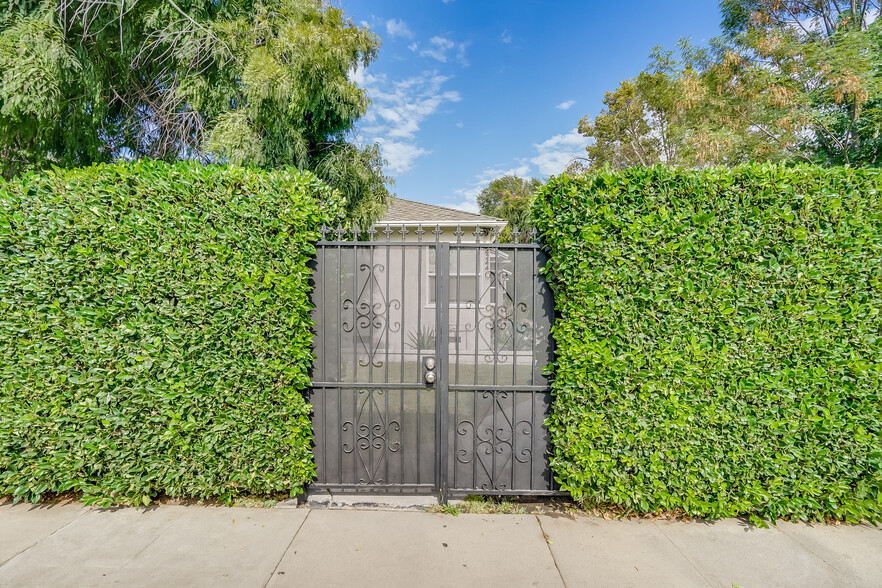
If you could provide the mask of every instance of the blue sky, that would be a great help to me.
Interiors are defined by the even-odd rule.
[[[516,0],[341,0],[345,12],[354,22],[369,25],[384,41],[377,60],[354,77],[368,92],[374,102],[366,117],[358,123],[357,140],[364,143],[380,142],[398,197],[476,211],[475,196],[494,178],[508,173],[544,178],[562,171],[573,156],[582,153],[587,141],[575,131],[581,117],[601,111],[603,94],[646,67],[651,49],[658,44],[672,49],[682,35],[702,43],[719,33],[719,10],[714,0],[604,2]]]

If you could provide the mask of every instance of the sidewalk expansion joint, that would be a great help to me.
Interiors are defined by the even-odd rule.
[[[713,586],[712,582],[708,579],[686,554],[677,544],[673,542],[660,526],[654,521],[650,523],[656,527],[659,531],[677,551],[703,579],[709,586]]]
[[[10,562],[27,551],[76,522],[86,514],[91,511],[91,507],[83,507],[81,513],[75,518],[61,527],[57,529],[45,537],[38,540],[32,544],[24,548],[17,553],[0,563],[0,568],[2,568]]]
[[[277,563],[274,567],[269,577],[262,588],[266,588],[275,576],[285,556],[291,548],[294,541],[310,515],[312,511],[308,510],[306,515],[301,522],[288,544],[286,548],[282,553]]]
[[[853,578],[845,571],[841,570],[832,563],[828,561],[821,555],[815,552],[807,546],[797,539],[779,528],[776,524],[772,525],[775,531],[787,537],[812,556],[818,559],[845,579],[853,581]]]
[[[551,546],[549,537],[545,531],[540,518],[538,515],[534,515],[540,528],[541,533],[544,541],[560,578],[562,584],[564,588],[568,588],[566,582],[563,576]]]

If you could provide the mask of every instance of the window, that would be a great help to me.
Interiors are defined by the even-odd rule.
[[[480,295],[478,291],[479,284],[477,267],[478,261],[476,250],[468,249],[463,249],[450,252],[450,268],[449,297],[452,306],[464,306],[470,301],[474,302]],[[427,304],[433,307],[436,303],[435,291],[436,283],[436,252],[433,247],[427,250],[428,257],[427,268]]]

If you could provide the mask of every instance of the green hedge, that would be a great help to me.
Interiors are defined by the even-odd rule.
[[[881,171],[757,165],[696,171],[649,168],[552,179],[536,201],[533,215],[552,256],[549,273],[560,318],[553,331],[559,355],[554,366],[554,409],[549,424],[556,453],[551,465],[563,487],[579,499],[615,504],[637,513],[674,509],[712,518],[750,513],[755,519],[788,516],[804,519],[834,518],[847,520],[882,519],[882,187]]]
[[[50,173],[0,185],[0,473],[0,493],[34,501],[47,492],[82,491],[88,503],[146,503],[158,495],[231,498],[237,495],[300,491],[313,477],[309,408],[302,396],[312,361],[307,267],[321,222],[334,222],[341,207],[338,197],[310,174],[141,162]]]

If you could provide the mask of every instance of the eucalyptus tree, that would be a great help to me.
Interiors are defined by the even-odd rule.
[[[342,10],[322,0],[9,0],[0,11],[0,153],[4,177],[50,166],[77,166],[116,159],[145,157],[166,160],[185,158],[276,168],[290,165],[313,171],[343,192],[348,197],[351,215],[367,220],[376,217],[386,203],[388,182],[377,146],[358,147],[351,140],[351,130],[370,104],[366,93],[352,81],[352,72],[373,62],[381,42],[367,27],[355,26]]]

